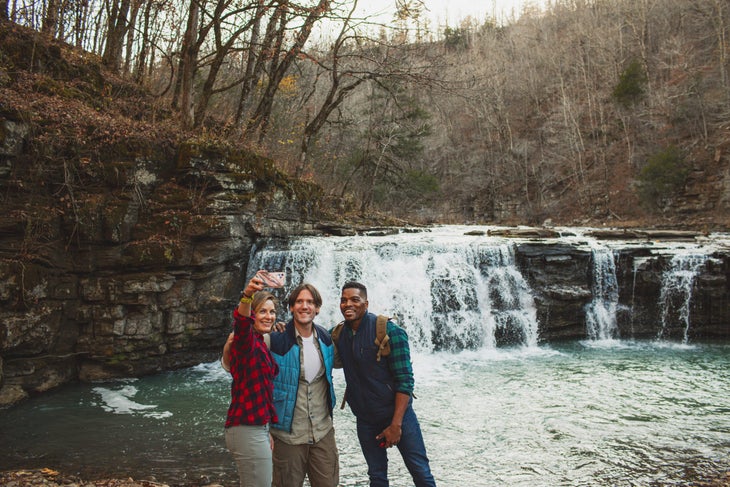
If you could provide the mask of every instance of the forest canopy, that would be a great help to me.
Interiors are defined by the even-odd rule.
[[[679,222],[727,227],[730,202],[728,149],[730,136],[730,8],[725,0],[553,0],[544,10],[530,8],[504,26],[489,18],[465,18],[459,25],[432,26],[418,0],[397,0],[397,14],[389,23],[355,16],[356,2],[341,0],[0,0],[0,17],[97,57],[106,69],[151,93],[171,114],[181,130],[243,146],[273,159],[284,173],[319,184],[329,193],[348,200],[362,212],[376,210],[420,222],[501,223]]]

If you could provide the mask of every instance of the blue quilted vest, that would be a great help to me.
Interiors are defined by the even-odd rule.
[[[270,334],[270,349],[274,358],[279,366],[279,373],[274,381],[274,404],[279,419],[278,423],[273,423],[271,427],[290,432],[294,413],[301,369],[300,358],[300,348],[297,342],[294,323],[291,319],[287,324],[284,332],[274,332]],[[316,331],[325,369],[325,377],[328,382],[330,394],[329,411],[331,416],[336,400],[332,377],[332,372],[334,360],[334,347],[329,333],[323,328],[315,324]]]

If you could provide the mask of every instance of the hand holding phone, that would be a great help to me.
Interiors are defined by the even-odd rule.
[[[285,272],[273,272],[261,270],[257,272],[257,277],[263,281],[265,286],[272,288],[281,288],[285,286],[286,276]]]

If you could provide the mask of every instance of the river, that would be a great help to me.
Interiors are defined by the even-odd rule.
[[[414,403],[421,422],[434,474],[440,486],[629,486],[690,485],[688,479],[730,470],[730,344],[681,344],[657,342],[585,341],[552,346],[414,354],[417,398]],[[0,469],[50,467],[78,473],[84,477],[124,476],[190,485],[214,482],[235,486],[235,468],[224,445],[222,430],[228,399],[229,379],[216,362],[146,378],[70,386],[34,399],[0,415],[0,435],[5,452],[0,458]],[[340,452],[342,486],[367,486],[365,464],[357,444],[353,418],[348,410],[335,410],[336,435]],[[409,485],[409,477],[397,453],[391,456],[392,485]],[[342,392],[344,379],[339,372],[334,376],[339,396]]]

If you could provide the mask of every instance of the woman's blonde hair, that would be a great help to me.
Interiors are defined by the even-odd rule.
[[[260,308],[267,300],[271,300],[273,302],[275,309],[278,309],[279,304],[277,298],[271,293],[267,291],[262,291],[254,293],[251,305],[251,309],[255,314]]]

